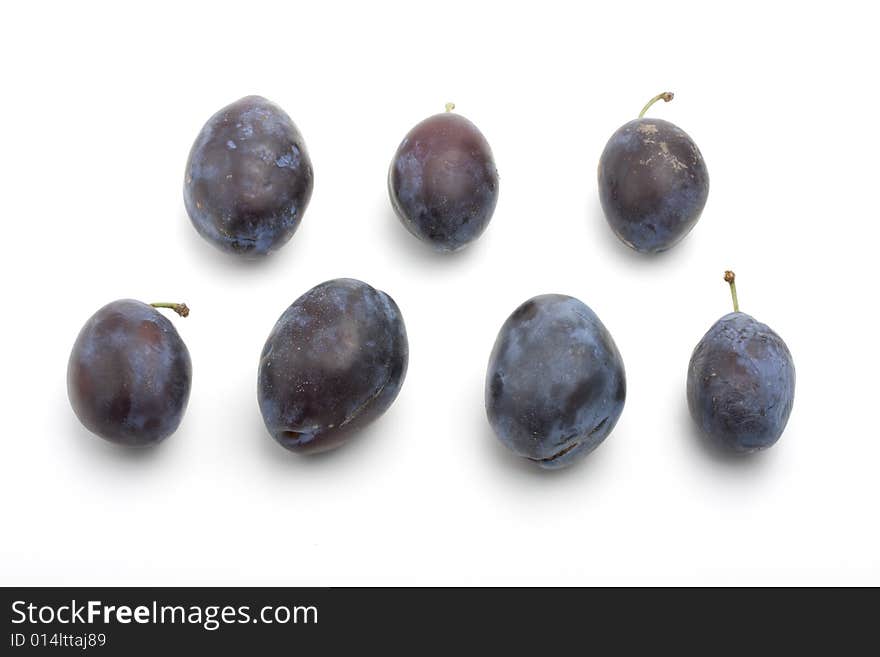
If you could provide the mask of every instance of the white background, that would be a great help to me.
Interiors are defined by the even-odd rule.
[[[880,584],[877,284],[879,158],[876,17],[869,3],[791,4],[636,3],[314,2],[248,2],[148,4],[28,3],[5,5],[0,20],[3,328],[0,582],[4,584],[185,585],[493,584]],[[405,315],[411,350],[408,378],[392,409],[351,444],[324,457],[306,458],[284,451],[266,434],[256,402],[257,357],[273,323],[288,304],[316,283],[342,276],[357,277],[393,295]],[[543,472],[509,454],[492,435],[483,410],[483,383],[489,353],[501,323],[521,301],[548,291],[576,295],[593,308],[611,331],[625,360],[630,391],[618,428],[595,453],[565,471]],[[313,199],[292,242],[256,265],[215,251],[192,229],[181,202],[184,165],[192,141],[208,116],[231,101],[256,92],[285,107],[305,136],[316,174]],[[194,371],[191,401],[180,430],[155,450],[129,452],[93,436],[79,425],[65,398],[68,353],[82,324],[99,306],[121,297],[188,302],[193,314],[172,320],[191,350]],[[742,308],[773,327],[787,341],[797,364],[797,393],[789,427],[773,450],[746,458],[724,458],[702,447],[687,416],[684,381],[691,351],[708,327],[731,307],[722,271],[736,269]],[[703,218],[685,242],[661,257],[641,257],[618,242],[604,222],[597,198],[596,164],[607,138],[652,96],[668,88],[677,98],[650,113],[682,126],[698,142],[711,174],[711,190]],[[399,225],[390,208],[385,183],[389,161],[406,131],[449,101],[480,127],[492,145],[501,176],[500,199],[489,229],[475,245],[452,257],[433,254]]]

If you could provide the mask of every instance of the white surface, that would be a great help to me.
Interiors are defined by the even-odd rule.
[[[880,584],[877,289],[878,51],[870,3],[834,3],[831,9],[757,3],[723,11],[708,3],[498,4],[445,1],[437,3],[176,3],[134,11],[118,4],[6,5],[3,10],[2,158],[5,298],[3,333],[0,583],[6,584],[570,584],[623,583]],[[282,310],[310,286],[342,275],[362,279],[392,294],[405,314],[411,350],[408,378],[393,408],[357,440],[324,458],[300,458],[276,445],[263,428],[255,396],[258,354]],[[564,472],[542,472],[508,454],[492,435],[483,411],[483,382],[490,349],[503,320],[523,299],[546,291],[573,294],[591,306],[610,329],[625,359],[630,392],[618,428],[594,454]],[[250,265],[216,251],[195,234],[182,208],[182,172],[193,138],[218,108],[249,93],[260,93],[287,109],[304,135],[317,174],[313,198],[294,240],[267,261]],[[180,430],[156,450],[130,453],[92,436],[77,423],[65,395],[68,352],[82,323],[102,304],[120,297],[189,302],[192,316],[173,320],[193,355],[194,375],[190,405]],[[691,430],[684,394],[687,360],[700,337],[731,304],[721,272],[736,269],[743,309],[775,328],[793,351],[799,380],[791,423],[775,449],[746,459],[722,459],[703,449]],[[602,219],[596,188],[596,162],[608,137],[653,95],[669,88],[677,97],[651,114],[677,123],[696,139],[708,164],[712,185],[704,217],[686,241],[663,257],[640,257],[618,243]],[[433,255],[394,220],[384,183],[390,159],[408,128],[451,101],[483,130],[494,150],[501,177],[500,200],[490,228],[474,246],[453,257]]]

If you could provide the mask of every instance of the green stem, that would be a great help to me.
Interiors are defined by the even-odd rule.
[[[166,308],[172,310],[182,317],[187,317],[190,311],[187,305],[183,303],[155,302],[155,303],[148,304],[155,308]]]
[[[651,106],[660,100],[662,100],[665,102],[670,102],[674,98],[674,94],[671,92],[664,92],[654,97],[644,106],[639,115],[638,118],[643,118],[645,114]]]
[[[448,112],[452,112],[455,108],[455,103],[451,102],[447,102],[445,105],[445,111]]]
[[[735,282],[735,273],[729,270],[725,272],[724,279],[728,284],[729,282],[734,308],[734,312],[739,312],[739,306]]]

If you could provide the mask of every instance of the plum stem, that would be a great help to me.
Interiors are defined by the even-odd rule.
[[[739,312],[739,306],[735,282],[735,273],[729,270],[724,273],[724,279],[728,284],[729,282],[733,302],[734,312]]]
[[[182,317],[187,317],[190,311],[187,305],[183,303],[155,302],[155,303],[148,304],[155,308],[166,308],[172,310]]]
[[[644,106],[639,115],[638,118],[643,118],[645,114],[649,109],[653,105],[660,100],[662,100],[665,102],[670,102],[674,98],[674,94],[671,92],[663,92],[654,97]]]
[[[451,102],[447,102],[445,105],[445,111],[448,112],[452,112],[455,108],[455,103]]]

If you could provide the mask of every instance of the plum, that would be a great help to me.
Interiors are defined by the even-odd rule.
[[[576,298],[559,294],[548,294],[535,297],[520,305],[510,316],[500,330],[489,361],[485,386],[485,403],[489,422],[500,441],[515,453],[549,469],[564,467],[592,451],[611,433],[623,410],[626,394],[626,381],[623,361],[609,332],[591,309]]]
[[[639,252],[656,253],[669,249],[685,237],[698,221],[707,200],[709,189],[709,176],[703,157],[693,140],[681,129],[668,121],[644,118],[646,111],[658,100],[671,101],[673,93],[665,92],[650,100],[636,119],[625,124],[611,136],[601,156],[598,169],[599,196],[607,222],[621,241]]]
[[[408,342],[401,312],[391,297],[361,281],[353,279],[335,279],[316,286],[294,301],[281,316],[270,333],[260,357],[258,380],[258,402],[266,427],[275,440],[292,452],[313,453],[329,450],[344,443],[354,432],[385,412],[396,398],[404,381],[408,362]]]
[[[154,303],[149,305],[129,298],[109,303],[97,311],[81,329],[70,355],[67,376],[68,396],[74,412],[85,427],[99,436],[115,443],[136,447],[154,445],[173,433],[181,422],[190,395],[192,372],[190,355],[186,346],[171,322],[159,313],[155,308],[170,308],[182,316],[188,315],[189,311],[185,304]]]
[[[720,318],[709,330],[696,347],[690,360],[687,379],[687,397],[690,414],[703,435],[715,443],[737,452],[747,453],[768,448],[777,442],[785,428],[792,410],[795,387],[795,370],[791,353],[782,338],[766,325],[739,311],[734,272],[727,271],[724,278],[730,285],[735,311]]]
[[[202,237],[223,251],[251,257],[265,255],[287,243],[299,226],[312,194],[313,170],[302,136],[288,115],[277,105],[259,96],[247,96],[223,108],[208,120],[193,143],[186,167],[184,194],[185,206],[193,225]]]
[[[476,126],[466,118],[452,112],[455,105],[448,103],[446,112],[429,117],[414,127],[406,136],[398,148],[389,170],[388,185],[392,205],[400,220],[410,232],[439,252],[457,251],[478,238],[485,230],[494,212],[498,197],[498,174],[490,146]]]

